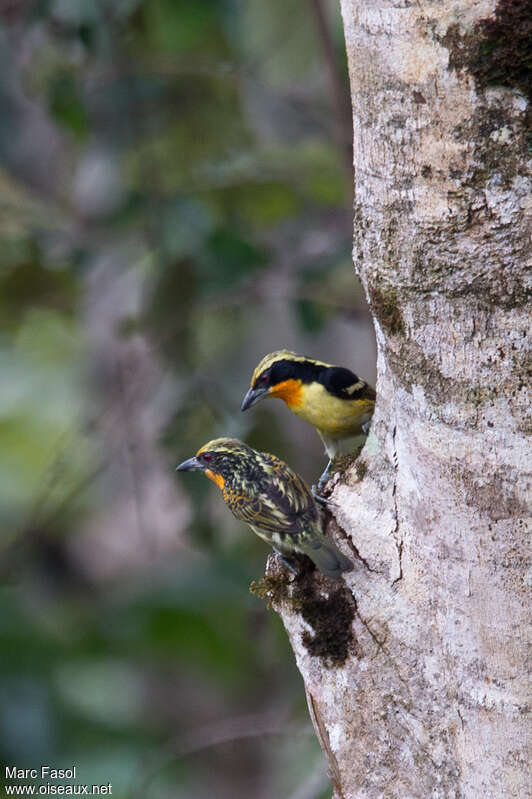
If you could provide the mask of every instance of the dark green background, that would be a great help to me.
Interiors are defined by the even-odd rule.
[[[316,433],[273,400],[243,415],[238,409],[253,367],[265,353],[284,346],[349,366],[371,381],[375,378],[373,333],[351,262],[351,176],[348,151],[348,97],[341,22],[335,2],[322,5],[339,72],[335,85],[315,2],[304,0],[40,0],[0,4],[0,529],[2,534],[0,740],[3,762],[23,768],[76,765],[80,783],[113,783],[113,797],[276,798],[329,796],[325,781],[307,782],[325,766],[308,718],[302,685],[281,623],[247,588],[263,571],[267,548],[228,514],[215,487],[197,475],[175,475],[173,467],[210,438],[228,433],[282,456],[312,482],[326,462]]]

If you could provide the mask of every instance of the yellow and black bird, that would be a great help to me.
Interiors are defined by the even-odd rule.
[[[242,403],[241,410],[245,411],[264,398],[271,397],[281,398],[292,412],[315,427],[323,442],[330,462],[320,480],[320,486],[328,475],[332,459],[343,452],[352,451],[357,437],[367,433],[375,404],[376,394],[374,389],[350,370],[306,357],[287,350],[280,350],[265,356],[253,372],[250,387]]]
[[[289,568],[294,569],[286,557],[295,552],[306,554],[324,574],[332,578],[339,578],[342,572],[352,570],[352,564],[322,532],[323,525],[321,512],[305,482],[282,461],[271,454],[259,452],[239,440],[230,438],[220,438],[209,442],[199,449],[195,456],[177,466],[178,471],[202,471],[222,490],[224,501],[236,518],[247,523],[256,534],[275,549]]]

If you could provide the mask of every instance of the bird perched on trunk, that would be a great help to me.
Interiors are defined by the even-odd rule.
[[[352,451],[357,443],[355,439],[367,433],[375,404],[376,394],[374,389],[350,370],[308,358],[287,350],[280,350],[265,356],[253,372],[250,387],[242,402],[241,411],[246,410],[267,397],[280,397],[294,414],[314,425],[323,442],[330,462],[320,479],[320,486],[327,479],[332,459],[342,452]]]
[[[291,570],[295,571],[286,557],[295,552],[306,554],[324,574],[332,578],[339,578],[342,572],[352,570],[352,564],[322,532],[323,524],[321,512],[305,482],[285,463],[271,454],[259,452],[239,440],[230,438],[220,438],[209,442],[199,449],[195,456],[177,466],[177,471],[201,471],[221,489],[225,503],[236,518],[247,523],[258,536],[272,546]]]

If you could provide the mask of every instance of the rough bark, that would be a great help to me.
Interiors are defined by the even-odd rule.
[[[511,84],[491,89],[475,65],[487,27],[476,23],[499,12],[492,1],[410,2],[403,0],[342,0],[354,114],[354,260],[374,315],[378,349],[378,402],[370,437],[359,459],[338,479],[332,498],[339,504],[328,528],[345,552],[356,556],[356,567],[340,589],[315,573],[284,586],[276,562],[271,559],[269,592],[285,623],[305,685],[315,727],[329,762],[336,797],[346,799],[377,797],[525,797],[528,793],[526,766],[526,503],[531,458],[526,436],[529,407],[525,373],[526,343],[530,323],[525,304],[527,256],[530,252],[530,190],[526,169],[526,96]]]

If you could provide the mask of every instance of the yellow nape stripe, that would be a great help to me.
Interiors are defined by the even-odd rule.
[[[253,386],[255,381],[262,372],[269,368],[275,363],[279,361],[286,360],[296,362],[305,362],[309,361],[318,365],[327,367],[331,365],[302,355],[298,354],[288,350],[279,350],[266,355],[260,362],[254,370],[251,381],[251,386]]]
[[[210,451],[220,452],[223,451],[231,452],[240,448],[246,448],[247,445],[237,439],[222,437],[210,441],[203,445],[196,453],[196,457],[199,457],[202,453]]]

